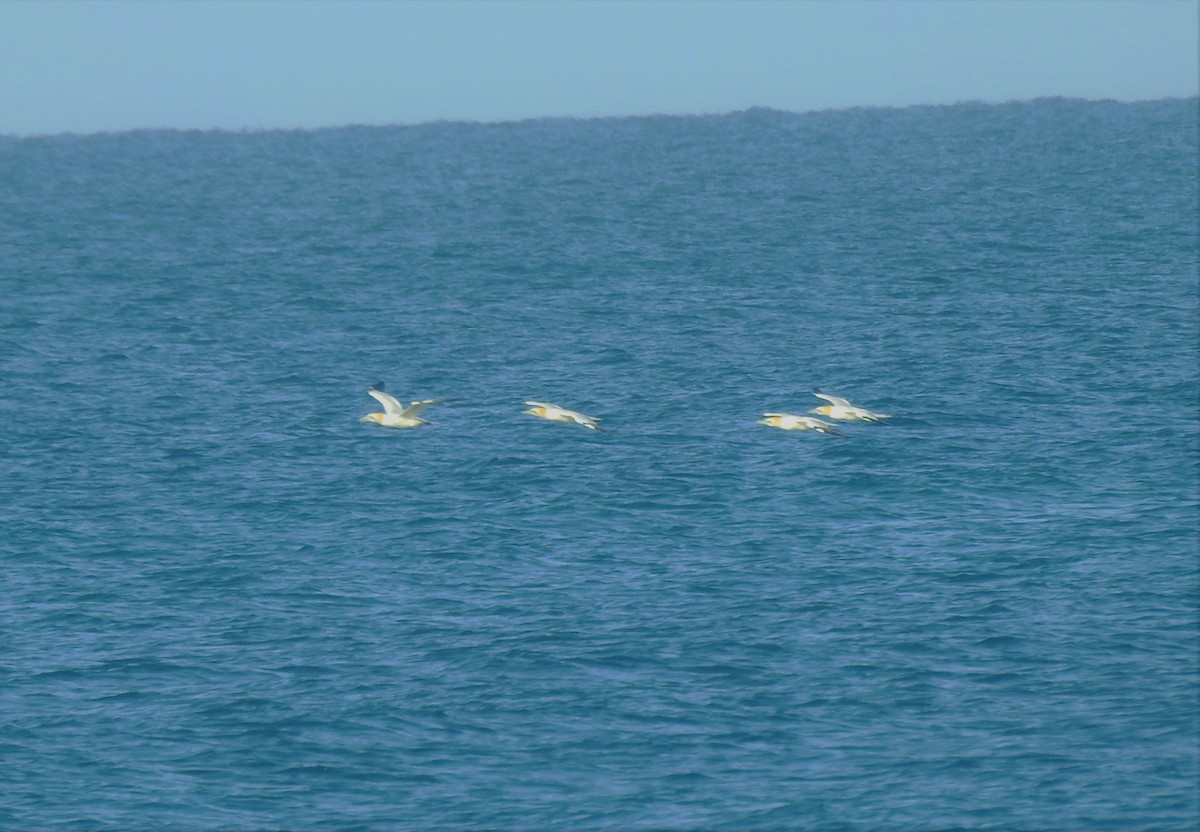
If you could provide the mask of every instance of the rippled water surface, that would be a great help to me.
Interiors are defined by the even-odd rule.
[[[722,116],[236,134],[163,132],[0,140],[0,750],[0,826],[16,829],[419,829],[1188,830],[1200,823],[1198,502],[1197,101],[1129,104],[1068,101],[794,114],[757,110]],[[845,423],[840,437],[757,426],[763,411],[805,413],[819,389],[894,415],[883,424]],[[446,398],[418,431],[362,424],[376,380],[403,398]],[[530,397],[603,417],[603,434],[520,414]]]

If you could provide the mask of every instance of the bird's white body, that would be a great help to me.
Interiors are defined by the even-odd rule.
[[[536,401],[526,401],[525,405],[530,405],[529,409],[521,412],[551,421],[566,422],[572,422],[593,430],[603,430],[598,424],[599,419],[555,405]]]
[[[367,391],[371,396],[381,403],[384,408],[384,412],[370,413],[362,417],[359,421],[372,422],[384,426],[398,428],[414,428],[430,423],[419,416],[428,405],[437,404],[441,400],[429,400],[415,401],[406,406],[389,394],[376,387],[372,387]]]
[[[814,392],[814,395],[829,402],[829,404],[817,407],[808,412],[817,413],[836,420],[847,421],[864,421],[877,422],[883,419],[890,418],[889,414],[879,413],[855,406],[845,399],[837,396]]]
[[[756,423],[785,430],[811,430],[834,435],[839,435],[834,426],[817,418],[783,413],[765,413],[764,418]]]

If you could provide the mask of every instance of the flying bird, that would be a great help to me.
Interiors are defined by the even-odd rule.
[[[599,419],[555,405],[536,401],[525,401],[525,405],[531,405],[530,409],[522,411],[523,413],[551,421],[566,422],[573,422],[593,430],[605,430],[597,424]]]
[[[816,418],[805,416],[801,416],[784,413],[765,413],[763,418],[756,423],[785,430],[812,430],[833,435],[841,435],[833,425]]]
[[[384,426],[398,428],[413,428],[431,423],[419,416],[423,410],[430,405],[439,403],[444,400],[429,400],[415,401],[406,406],[389,394],[384,392],[382,383],[376,383],[368,389],[367,393],[381,403],[385,411],[370,413],[362,417],[359,421],[372,422]]]
[[[813,395],[830,403],[817,407],[808,412],[823,415],[836,420],[847,421],[862,421],[877,422],[883,419],[890,418],[889,414],[879,413],[852,405],[847,399],[814,391]]]

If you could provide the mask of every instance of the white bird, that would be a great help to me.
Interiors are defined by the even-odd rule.
[[[847,421],[853,421],[857,420],[873,422],[877,422],[883,419],[890,418],[889,414],[875,412],[852,405],[849,401],[841,397],[820,393],[814,391],[814,395],[829,402],[830,404],[817,407],[808,412],[817,413],[836,420]]]
[[[605,430],[596,423],[600,420],[556,405],[534,401],[525,401],[525,405],[531,405],[530,409],[521,411],[525,414],[532,415],[546,420],[564,422],[573,422],[593,430]]]
[[[756,423],[785,430],[812,430],[833,435],[841,435],[833,425],[816,418],[805,416],[801,416],[784,413],[765,413],[763,418]]]
[[[362,417],[359,421],[376,423],[383,426],[399,428],[412,428],[431,423],[420,417],[421,412],[430,405],[439,403],[443,400],[429,400],[415,401],[406,406],[389,394],[385,393],[382,388],[382,384],[377,384],[370,387],[367,393],[381,403],[385,411],[370,413]]]

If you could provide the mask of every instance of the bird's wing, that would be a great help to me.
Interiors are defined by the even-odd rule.
[[[555,405],[537,401],[525,401],[524,404],[529,405],[534,407],[553,408],[560,409]]]
[[[422,411],[428,406],[439,403],[444,400],[423,400],[421,401],[413,401],[410,405],[403,409],[402,416],[406,418],[417,418]]]
[[[384,408],[386,413],[390,415],[401,415],[405,408],[393,396],[375,388],[368,389],[368,394],[381,403]]]
[[[853,406],[845,399],[840,397],[817,392],[814,391],[813,395],[817,397],[825,400],[836,406],[849,407]]]

